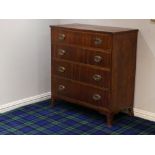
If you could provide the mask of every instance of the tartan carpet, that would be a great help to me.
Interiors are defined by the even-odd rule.
[[[2,114],[0,114],[0,134],[3,135],[139,135],[155,135],[155,122],[153,122],[139,118],[135,117],[131,117],[125,114],[121,113],[115,116],[115,120],[113,125],[111,128],[107,127],[106,122],[106,117],[92,110],[75,105],[66,102],[60,101],[56,104],[54,108],[52,108],[49,100],[19,108],[15,110]]]

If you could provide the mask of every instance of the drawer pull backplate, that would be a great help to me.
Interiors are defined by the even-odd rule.
[[[96,63],[100,63],[101,62],[103,58],[101,56],[97,55],[95,57],[94,55],[94,60]]]
[[[94,73],[93,78],[95,81],[100,81],[102,78],[102,76],[97,74],[95,74]]]
[[[62,66],[59,66],[58,68],[58,72],[63,73],[65,72],[66,68]]]
[[[101,45],[102,43],[102,39],[98,38],[95,38],[94,43],[96,45]]]
[[[65,36],[66,38],[65,34],[59,34],[58,37],[59,40],[61,41],[65,40]]]
[[[63,56],[66,52],[66,51],[62,49],[58,49],[58,55]]]
[[[98,94],[94,94],[93,96],[93,100],[97,101],[101,100],[101,96]]]
[[[63,85],[59,85],[58,88],[59,91],[63,91],[65,88],[65,86]]]

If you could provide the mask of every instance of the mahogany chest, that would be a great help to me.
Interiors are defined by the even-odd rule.
[[[123,110],[127,110],[130,115],[133,115],[134,87],[135,80],[136,58],[137,37],[138,31],[137,29],[131,29],[112,27],[99,26],[76,24],[69,24],[65,25],[51,26],[51,49],[52,63],[51,67],[52,75],[51,81],[52,95],[52,103],[53,105],[56,99],[61,99],[73,103],[88,107],[98,111],[102,114],[106,115],[108,125],[112,126],[113,116]]]

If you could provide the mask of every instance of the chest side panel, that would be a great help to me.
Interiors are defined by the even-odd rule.
[[[133,107],[134,94],[135,80],[136,60],[137,37],[137,35],[138,31],[134,31],[136,32],[130,32],[121,34],[117,34],[113,36],[113,42],[112,61],[112,82],[111,87],[112,85],[112,105],[114,110],[117,111],[118,111],[127,107]]]

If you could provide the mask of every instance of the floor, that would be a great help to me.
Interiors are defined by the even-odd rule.
[[[59,101],[54,108],[52,108],[49,100],[45,101],[31,105],[20,108],[13,111],[2,114],[0,114],[0,135],[121,135],[138,135],[136,134],[145,135],[155,135],[155,122],[148,121],[140,118],[134,117],[130,117],[125,114],[119,114],[115,117],[115,121],[113,127],[109,128],[106,124],[106,120],[105,116],[101,115],[96,112],[92,110],[88,109],[65,102]]]

